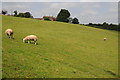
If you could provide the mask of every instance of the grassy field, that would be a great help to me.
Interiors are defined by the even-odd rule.
[[[2,62],[3,70],[3,78],[113,78],[118,76],[118,35],[116,31],[111,31],[94,28],[81,25],[64,23],[60,22],[48,21],[37,20],[33,19],[21,18],[7,16],[3,16],[2,23],[2,47],[3,45],[2,52],[3,52],[2,56],[3,64]],[[38,45],[24,43],[22,42],[22,38],[30,34],[34,34],[38,36]],[[4,32],[7,28],[12,28],[14,31],[14,40],[10,39],[6,36]],[[103,37],[107,37],[107,41],[103,41]]]

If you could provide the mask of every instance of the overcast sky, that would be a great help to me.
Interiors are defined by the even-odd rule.
[[[88,0],[74,0],[74,3],[73,0],[68,1],[64,0],[65,1],[67,2],[64,2],[61,0],[63,2],[60,2],[60,0],[48,0],[44,0],[44,3],[43,0],[34,0],[34,3],[33,0],[29,0],[29,3],[28,0],[24,0],[25,1],[27,2],[18,2],[20,1],[18,0],[17,2],[14,0],[4,0],[4,2],[2,2],[2,9],[3,9],[7,10],[10,14],[15,10],[17,10],[19,12],[27,12],[27,11],[31,12],[34,17],[38,17],[38,18],[46,15],[47,16],[57,16],[58,12],[59,14],[60,9],[65,9],[69,10],[70,14],[71,12],[71,17],[76,17],[78,18],[80,23],[82,24],[91,23],[89,22],[96,23],[102,23],[104,22],[113,23],[117,24],[118,22],[118,2],[116,2],[120,0],[118,0],[89,0],[89,3]],[[46,2],[49,1],[51,2]],[[20,0],[21,1],[23,1],[21,0]]]
[[[120,0],[0,0],[3,2],[118,2]]]

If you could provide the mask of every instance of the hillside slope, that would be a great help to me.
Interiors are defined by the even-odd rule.
[[[110,78],[117,77],[118,72],[118,36],[117,32],[113,31],[109,31],[95,28],[88,27],[81,25],[71,24],[59,22],[47,21],[38,20],[23,18],[13,17],[7,16],[3,16],[2,19],[3,22],[2,27],[2,33],[3,41],[2,39],[3,51],[3,78],[55,78]],[[34,34],[38,36],[38,45],[24,43],[22,42],[22,38],[30,34]],[[14,31],[14,40],[8,39],[4,32],[7,28],[12,28]],[[103,41],[103,37],[107,37],[108,41]]]

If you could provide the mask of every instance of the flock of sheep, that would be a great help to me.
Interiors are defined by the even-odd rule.
[[[24,38],[23,37],[23,42],[26,43],[31,43],[32,40],[36,46],[38,44],[36,42],[38,38],[36,37],[38,36],[33,35],[29,35],[27,36]],[[10,39],[14,39],[13,36],[13,30],[11,29],[6,29],[5,34],[7,34],[7,35]]]
[[[38,44],[36,42],[38,38],[36,37],[38,36],[33,35],[29,35],[27,36],[24,38],[23,37],[23,42],[26,43],[31,43],[32,40],[36,46]],[[11,29],[7,29],[5,32],[10,39],[14,39],[13,36],[13,30]],[[106,39],[108,38],[103,38],[104,41],[108,40]]]

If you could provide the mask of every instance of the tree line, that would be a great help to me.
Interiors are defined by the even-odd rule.
[[[76,18],[71,18],[70,15],[71,15],[69,11],[65,9],[61,9],[61,10],[58,14],[56,18],[56,21],[64,22],[68,23],[79,24],[79,20]],[[18,13],[18,11],[16,9],[13,13],[15,14],[12,16],[18,17],[31,18],[33,18],[32,14],[29,12],[22,13]],[[8,13],[7,12],[6,10],[2,10],[2,14],[4,15]],[[44,16],[44,20],[48,20],[49,22],[49,18],[45,17]]]
[[[18,11],[16,9],[13,13],[15,14],[10,16],[20,17],[29,18],[33,18],[32,14],[29,12],[22,13],[18,13]],[[2,14],[5,15],[8,13],[6,10],[2,10]]]
[[[76,18],[72,18],[70,12],[69,11],[65,9],[61,9],[59,13],[58,13],[56,18],[55,21],[63,22],[75,24],[79,24],[79,20],[75,17]],[[88,26],[98,28],[110,30],[113,30],[120,31],[120,24],[118,25],[110,23],[112,24],[108,24],[107,22],[102,23],[104,24],[98,24],[100,23],[96,24],[90,23],[85,25]],[[20,17],[29,18],[33,18],[32,14],[29,12],[22,13],[18,13],[17,9],[16,11],[12,12],[15,14],[11,16]],[[4,15],[8,13],[7,12],[6,10],[2,10],[2,14]],[[46,17],[44,17],[44,20],[46,20],[50,21],[50,19]]]
[[[33,18],[32,14],[30,12],[20,13],[18,14],[17,10],[15,11],[14,12],[14,16],[19,17],[32,18]]]
[[[120,31],[120,24],[118,25],[110,23],[112,24],[108,24],[107,22],[105,22],[101,24],[100,23],[96,24],[90,23],[85,25],[88,26],[98,28],[102,29],[113,30]]]

